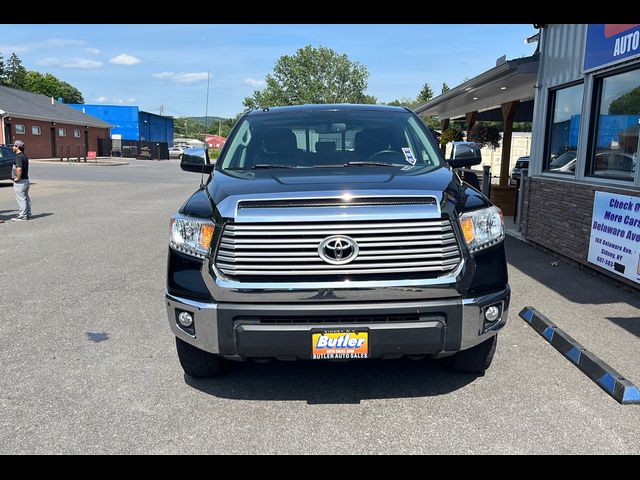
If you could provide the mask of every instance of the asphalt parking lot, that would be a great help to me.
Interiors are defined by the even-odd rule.
[[[630,380],[640,385],[640,296],[511,238],[506,239],[512,299],[509,324],[500,335],[495,362],[484,377],[448,374],[436,362],[404,360],[341,363],[283,362],[237,364],[229,376],[216,380],[193,380],[183,376],[166,318],[164,298],[168,219],[200,182],[200,175],[181,172],[176,161],[133,161],[128,166],[32,165],[33,222],[0,224],[0,372],[0,454],[282,453],[337,454],[386,453],[639,454],[637,433],[640,428],[640,405],[620,405],[548,344],[516,315],[525,305],[532,305]],[[9,219],[16,205],[11,184],[0,181],[0,219]]]

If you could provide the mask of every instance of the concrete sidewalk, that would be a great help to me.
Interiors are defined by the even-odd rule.
[[[60,158],[36,159],[30,159],[30,162],[36,164],[47,164],[70,165],[81,165],[104,166],[114,166],[129,165],[129,159],[118,157],[110,157],[86,158],[86,163],[82,157],[79,162],[76,157],[69,160],[60,161]]]

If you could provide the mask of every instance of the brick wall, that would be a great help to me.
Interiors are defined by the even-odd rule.
[[[97,151],[98,138],[109,138],[109,129],[89,127],[86,131],[84,126],[67,124],[56,122],[54,126],[52,122],[12,117],[11,121],[5,121],[11,125],[11,139],[6,139],[7,143],[11,143],[16,140],[22,140],[25,144],[25,152],[29,158],[37,159],[42,158],[52,158],[52,137],[51,128],[55,129],[54,131],[56,146],[55,152],[58,159],[61,153],[66,157],[70,153],[72,157],[76,157],[79,149],[81,155],[84,155],[85,147],[85,136],[88,136],[89,144],[89,151]],[[16,132],[16,125],[24,125],[26,133],[22,134]],[[41,135],[34,135],[31,129],[35,126],[40,127]],[[60,128],[66,129],[66,136],[60,136]],[[75,129],[81,133],[79,138],[74,137]]]
[[[596,191],[609,192],[624,195],[640,197],[640,191],[589,185],[536,177],[529,177],[524,200],[522,232],[526,240],[534,242],[580,263],[584,264],[621,282],[639,289],[639,285],[587,262],[591,228],[593,205]]]

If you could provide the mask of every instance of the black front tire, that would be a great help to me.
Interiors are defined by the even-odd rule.
[[[176,346],[179,359],[182,367],[186,375],[196,378],[200,378],[219,377],[227,373],[229,369],[228,361],[221,356],[203,351],[176,337]]]
[[[496,350],[497,342],[497,335],[494,336],[475,346],[469,349],[461,351],[452,356],[443,359],[444,365],[449,371],[456,373],[462,373],[484,375],[485,371],[491,364]]]

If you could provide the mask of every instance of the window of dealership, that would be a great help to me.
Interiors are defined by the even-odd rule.
[[[597,270],[635,288],[640,288],[640,170],[639,166],[640,102],[640,25],[597,24],[583,25],[542,25],[540,41],[540,61],[535,99],[530,170],[525,186],[521,228],[524,238]]]

